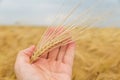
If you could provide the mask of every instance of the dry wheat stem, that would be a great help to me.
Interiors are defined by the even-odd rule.
[[[34,53],[34,56],[32,58],[31,62],[35,61],[41,54],[44,53],[45,51],[50,50],[52,47],[56,46],[57,44],[63,42],[63,40],[65,40],[68,35],[65,36],[65,34],[62,35],[59,35],[60,36],[55,38],[55,39],[51,39],[51,41],[47,43],[46,43],[46,45],[42,46],[42,48],[40,49],[40,51],[38,50],[36,53]],[[70,38],[69,36],[68,38]],[[78,30],[79,31],[79,30]],[[76,34],[77,35],[77,34]],[[78,37],[78,36],[77,36]],[[36,58],[37,57],[37,58]]]
[[[51,28],[48,28],[42,37],[40,42],[39,43],[36,51],[32,57],[31,58],[31,62],[33,62],[37,60],[40,56],[41,55],[43,55],[41,54],[47,51],[51,51],[50,50],[56,47],[58,47],[62,45],[67,44],[71,42],[73,41],[71,40],[77,40],[79,39],[79,35],[83,32],[88,29],[87,27],[95,23],[96,22],[98,22],[101,17],[98,17],[94,19],[89,21],[89,19],[86,20],[88,21],[87,23],[85,19],[85,22],[83,19],[83,22],[81,26],[84,26],[82,30],[81,28],[81,30],[74,26],[76,25],[74,24],[71,26],[65,29],[63,27],[59,27],[65,22],[60,22],[63,23],[59,26],[55,28],[53,32],[49,32],[49,29]],[[73,8],[69,15],[65,17],[66,18],[62,21],[66,21],[71,15],[79,6],[81,4],[79,4],[74,8]],[[89,18],[88,16],[87,18]],[[88,11],[89,13],[89,10]]]
[[[55,39],[51,39],[51,41],[47,43],[45,44],[47,45],[42,46],[39,52],[39,49],[34,55],[32,58],[32,61],[31,62],[35,61],[40,55],[46,51],[51,49],[51,48],[55,46],[59,43],[60,43],[64,42],[62,41],[68,38],[71,38],[67,36],[69,35],[61,34],[63,35],[59,35],[59,37],[55,37]],[[93,24],[96,20],[97,22],[96,18],[95,20],[93,20],[90,22],[89,23]],[[73,39],[77,37],[78,37],[77,33],[75,37],[73,35]],[[74,31],[72,32],[76,31],[75,32],[77,31],[73,29]],[[79,32],[81,30],[77,30]],[[64,33],[67,32],[66,30]],[[98,16],[97,19],[99,19]],[[100,17],[100,19],[101,19],[101,18]],[[85,28],[86,30],[86,27]],[[69,30],[69,29],[68,28],[68,30]],[[83,30],[84,30],[84,29],[83,28]],[[81,31],[81,32],[82,32],[83,31]],[[36,57],[37,57],[37,58],[36,59]]]

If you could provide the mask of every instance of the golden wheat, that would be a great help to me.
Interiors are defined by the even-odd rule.
[[[101,15],[99,15],[96,17],[91,19],[91,17],[90,16],[86,16],[90,14],[88,13],[98,6],[98,3],[99,5],[101,1],[102,2],[101,0],[97,0],[95,5],[91,6],[80,14],[81,15],[77,15],[79,16],[75,18],[75,21],[74,19],[72,23],[71,21],[67,28],[65,28],[63,27],[65,22],[69,19],[74,12],[80,7],[81,3],[81,2],[76,5],[76,6],[71,9],[67,16],[65,16],[65,17],[60,23],[57,27],[55,27],[53,31],[50,31],[52,25],[49,27],[43,35],[37,46],[36,50],[32,56],[31,57],[31,63],[32,63],[38,59],[42,54],[51,50],[55,48],[69,43],[73,41],[79,40],[80,39],[79,35],[80,37],[80,34],[91,27],[92,27],[97,23],[101,21],[105,21],[106,19],[106,18],[110,17],[110,15],[108,15],[108,11],[106,16],[106,12]],[[82,18],[78,25],[76,22],[78,22],[80,18]],[[75,26],[81,26],[84,28],[80,29],[82,28],[78,28]],[[46,37],[47,35],[47,39]]]
[[[77,41],[76,52],[73,70],[73,78],[72,80],[113,80],[119,80],[120,78],[120,53],[120,43],[119,45],[120,37],[120,29],[118,28],[93,28],[86,31],[80,37],[82,38]],[[38,27],[40,28],[32,27],[0,27],[0,68],[0,79],[3,80],[16,80],[13,68],[16,56],[19,50],[21,50],[33,44],[37,44],[37,43],[45,30],[45,28]],[[32,33],[28,34],[28,30],[32,31],[30,32]],[[38,35],[39,33],[39,36],[35,36]]]
[[[53,49],[57,47],[62,46],[69,43],[73,41],[79,40],[80,38],[79,39],[80,34],[86,30],[86,29],[90,29],[88,28],[94,25],[91,24],[94,24],[99,21],[102,20],[103,22],[103,15],[102,17],[100,16],[101,17],[96,17],[96,18],[88,22],[84,22],[81,26],[85,26],[81,29],[82,28],[76,28],[78,27],[71,26],[67,28],[61,27],[57,27],[51,28],[51,27],[46,30],[46,31],[39,42],[39,44],[37,46],[36,50],[32,56],[31,57],[31,63],[32,63],[38,59],[43,53],[48,52]],[[52,29],[54,30],[51,30]]]
[[[33,56],[31,57],[31,62],[34,62],[35,60],[37,60],[38,57],[42,55],[42,53],[46,52],[46,51],[49,51],[53,49],[56,47],[64,45],[68,43],[71,42],[71,37],[67,31],[66,32],[63,31],[64,32],[64,34],[62,33],[62,34],[60,33],[61,31],[54,32],[53,36],[51,36],[46,42],[42,42],[40,44],[38,44],[40,46],[39,48],[37,47],[37,49],[36,52],[33,54]],[[43,37],[43,39],[47,39]],[[45,40],[41,40],[41,41],[45,41]],[[41,46],[41,45],[43,45]],[[49,29],[48,30],[49,30]],[[44,44],[45,43],[45,44]]]

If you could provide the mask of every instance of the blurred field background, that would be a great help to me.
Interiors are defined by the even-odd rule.
[[[81,33],[80,39],[77,43],[76,55],[75,58],[73,70],[73,80],[120,80],[120,28],[114,28],[110,27],[108,28],[92,28],[88,30],[86,30],[82,35]],[[18,26],[0,26],[0,80],[16,80],[16,78],[14,72],[14,64],[16,57],[17,53],[21,50],[30,46],[30,45],[37,44],[37,43],[45,29],[45,27],[38,27],[30,26],[32,27]]]

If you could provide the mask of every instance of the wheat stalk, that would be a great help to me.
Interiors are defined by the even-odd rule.
[[[80,6],[80,2],[78,5],[73,8],[70,12],[64,19],[60,24],[59,26],[52,28],[54,27],[49,27],[42,36],[41,39],[38,44],[36,48],[36,50],[32,56],[31,57],[31,63],[35,62],[43,53],[48,52],[54,49],[54,48],[62,46],[72,42],[80,39],[80,37],[79,37],[81,33],[82,33],[88,29],[99,21],[103,20],[103,16],[104,18],[105,16],[104,20],[106,17],[105,18],[106,15],[96,17],[91,20],[90,18],[85,16],[86,15],[87,15],[91,8],[92,9],[96,6],[93,6],[89,8],[75,19],[73,23],[74,23],[76,24],[70,24],[69,27],[65,28],[66,27],[60,27],[63,26],[64,22],[71,16],[71,13],[72,15],[74,11],[78,9],[77,8]],[[80,24],[79,26],[83,26],[82,30],[81,28],[74,27],[78,24],[75,23],[80,17],[83,17],[87,19],[83,19]]]
[[[79,39],[80,34],[89,28],[88,26],[92,26],[91,25],[96,23],[97,22],[102,20],[103,19],[103,15],[102,17],[97,17],[94,19],[90,21],[86,22],[83,23],[82,26],[85,26],[81,29],[77,27],[73,26],[67,28],[61,27],[52,28],[53,30],[51,31],[51,27],[47,29],[47,30],[44,34],[44,35],[41,39],[37,47],[37,49],[34,53],[31,58],[31,63],[32,63],[38,59],[43,53],[48,52],[52,50],[57,47],[65,45],[73,41],[79,40],[80,38]]]
[[[37,49],[34,53],[31,58],[31,63],[32,63],[38,59],[43,53],[48,52],[52,50],[57,47],[65,45],[73,41],[75,41],[79,39],[80,39],[79,36],[79,35],[87,29],[90,27],[87,27],[91,25],[96,22],[95,21],[97,22],[98,19],[98,21],[103,19],[100,17],[98,17],[94,19],[93,20],[87,23],[87,22],[82,25],[83,26],[85,26],[81,29],[77,28],[78,27],[72,26],[67,28],[61,27],[57,28],[59,27],[53,28],[53,29],[50,33],[51,28],[48,28],[46,32],[45,32],[43,37],[41,39],[43,40],[40,40],[39,45],[38,43]]]

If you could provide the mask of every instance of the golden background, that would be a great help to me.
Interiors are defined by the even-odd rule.
[[[77,46],[76,53],[73,70],[73,80],[120,80],[120,29],[118,28],[114,28],[110,27],[112,28],[94,28],[87,30],[82,34],[80,35],[80,39],[81,40],[77,41]],[[16,56],[19,51],[28,47],[31,45],[36,44],[39,40],[41,36],[45,29],[44,27],[38,27],[30,26],[32,27],[18,26],[20,27],[14,26],[0,26],[0,80],[16,80],[14,72],[14,64]]]

